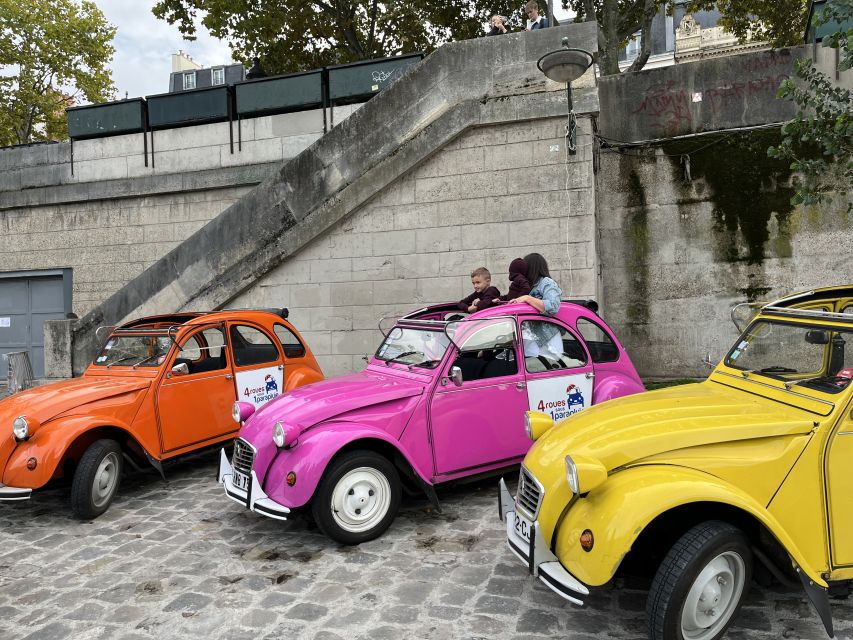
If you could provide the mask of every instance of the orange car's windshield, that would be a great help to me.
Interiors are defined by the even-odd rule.
[[[118,335],[114,334],[106,342],[100,353],[94,361],[95,365],[110,367],[114,365],[123,366],[132,366],[157,367],[163,363],[173,343],[167,334],[149,335]]]

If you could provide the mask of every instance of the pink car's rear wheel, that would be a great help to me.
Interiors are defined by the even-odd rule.
[[[344,544],[356,544],[378,537],[388,528],[396,515],[401,497],[401,487],[398,473],[393,464],[379,454],[369,451],[352,451],[341,456],[332,462],[320,482],[312,503],[312,512],[321,530],[331,538]]]

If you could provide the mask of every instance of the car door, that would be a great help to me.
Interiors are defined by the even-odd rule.
[[[431,400],[430,419],[435,474],[439,476],[454,474],[501,462],[511,463],[525,454],[531,443],[525,432],[523,415],[527,407],[524,376],[519,366],[516,325],[513,318],[492,318],[494,319],[461,322],[456,325],[454,340],[459,348],[455,358],[445,363],[443,374]],[[450,378],[452,367],[459,367],[463,381],[458,386]]]
[[[270,335],[259,326],[236,322],[229,324],[230,345],[234,362],[237,396],[240,401],[251,403],[257,408],[281,394],[284,387],[284,366],[280,349],[276,345],[278,339]]]
[[[851,464],[853,457],[853,419],[848,411],[830,438],[826,459],[826,474],[828,513],[828,529],[830,533],[831,563],[835,568],[853,566],[853,468]]]
[[[223,326],[200,328],[185,339],[173,359],[168,365],[169,369],[157,392],[157,408],[162,449],[165,454],[193,445],[202,446],[208,442],[235,432],[237,428],[231,417],[231,408],[236,398],[232,371]]]
[[[523,358],[529,408],[549,414],[556,422],[592,405],[594,373],[590,357],[585,347],[572,331],[557,321],[540,317],[522,318],[521,326]]]

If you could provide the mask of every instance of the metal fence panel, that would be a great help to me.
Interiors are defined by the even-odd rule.
[[[3,367],[7,372],[7,379],[8,393],[13,394],[34,386],[34,376],[28,352],[24,351],[7,353],[2,356],[2,363]]]
[[[318,70],[313,72],[253,80],[235,85],[236,103],[236,111],[241,117],[252,114],[271,113],[313,108],[322,106],[322,72]]]
[[[142,97],[110,103],[73,107],[66,110],[67,114],[69,137],[73,139],[80,139],[140,132],[144,130],[145,118],[145,103]]]
[[[411,66],[418,63],[424,56],[420,53],[375,60],[370,60],[328,68],[329,98],[332,102],[354,101],[368,98],[389,86]]]

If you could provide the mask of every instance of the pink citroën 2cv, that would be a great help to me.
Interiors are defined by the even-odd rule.
[[[531,445],[524,418],[525,410],[544,411],[557,421],[592,404],[645,390],[627,354],[598,314],[595,302],[564,303],[554,318],[540,314],[527,304],[498,306],[461,318],[451,305],[430,306],[399,318],[363,371],[311,384],[286,393],[254,412],[254,406],[235,402],[233,419],[243,423],[230,462],[223,449],[218,477],[228,497],[262,515],[284,520],[295,509],[309,506],[321,531],[342,544],[356,544],[380,536],[389,526],[397,513],[404,484],[423,492],[438,507],[435,485],[517,465]]]

